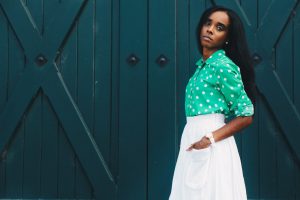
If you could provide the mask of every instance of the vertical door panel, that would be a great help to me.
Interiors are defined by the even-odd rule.
[[[149,29],[148,50],[149,48],[148,71],[148,155],[148,199],[167,199],[171,188],[171,181],[173,173],[169,170],[172,169],[175,162],[174,155],[174,146],[176,135],[176,73],[177,69],[176,62],[176,53],[175,48],[176,44],[175,25],[175,1],[167,0],[168,1],[153,0],[149,2],[148,12],[149,11]]]
[[[59,124],[55,114],[51,106],[47,97],[41,94],[41,113],[42,119],[41,141],[42,151],[40,152],[41,156],[40,173],[40,193],[46,198],[50,198],[58,196],[58,178],[57,173],[58,175],[59,151],[58,145],[59,133],[58,135]]]
[[[0,195],[4,198],[8,197],[11,198],[18,198],[23,195],[23,185],[24,163],[24,136],[25,128],[24,124],[25,119],[22,122],[15,131],[15,134],[14,139],[10,144],[10,148],[6,151],[8,151],[4,164],[5,164],[5,186],[2,188],[4,189],[2,194]]]
[[[246,183],[247,193],[251,198],[258,198],[260,193],[260,167],[259,163],[261,148],[260,149],[261,142],[260,135],[258,134],[260,130],[260,122],[261,116],[260,111],[263,104],[263,99],[257,98],[257,101],[255,111],[255,116],[252,125],[245,130],[240,133],[239,134],[241,144],[239,149],[242,162],[243,171],[244,177]]]
[[[118,114],[114,109],[116,109],[118,105],[114,103],[118,98],[112,98],[112,93],[117,93],[118,89],[115,85],[113,88],[112,82],[118,81],[118,75],[112,73],[112,68],[116,65],[112,65],[112,60],[118,60],[115,54],[113,59],[112,54],[112,40],[113,42],[112,33],[112,10],[115,9],[112,4],[112,1],[100,0],[96,0],[94,3],[94,16],[95,20],[93,24],[95,28],[93,35],[93,40],[94,50],[93,54],[94,58],[94,71],[93,75],[94,83],[94,95],[95,95],[93,104],[94,106],[94,119],[93,128],[94,137],[104,158],[108,163],[108,164],[115,178],[117,175],[117,161],[116,152],[118,151],[117,144],[118,139],[117,137],[117,133],[114,129],[118,126],[117,121],[112,117]],[[118,22],[114,25],[118,26]]]
[[[25,135],[25,125],[26,119],[23,119],[19,125],[14,132],[14,140],[10,142],[11,145],[4,151],[7,151],[7,157],[3,159],[5,165],[5,189],[4,194],[6,194],[15,198],[22,194],[23,190],[24,161]],[[19,79],[23,69],[24,69],[24,57],[22,49],[15,36],[10,26],[8,32],[8,65],[8,71],[7,90],[6,88],[7,94],[6,103],[8,98],[12,95],[12,91],[14,88],[15,84]]]
[[[293,64],[293,33],[293,24],[291,20],[286,26],[280,37],[278,42],[276,43],[275,50],[276,48],[275,57],[276,59],[274,65],[275,63],[276,72],[286,91],[288,96],[292,99],[293,99],[293,82],[290,80],[293,80],[294,67]]]
[[[76,179],[74,175],[76,171],[76,156],[66,135],[66,133],[60,121],[57,132],[58,132],[58,168],[58,196],[65,198],[75,195]],[[71,95],[74,97],[75,101],[77,100],[77,91],[76,87],[77,83],[77,75],[78,77],[77,68],[78,67],[77,60],[77,36],[76,27],[75,25],[65,45],[61,55],[57,60],[57,64],[66,84]]]
[[[58,196],[62,198],[69,198],[75,196],[75,182],[76,176],[74,176],[75,172],[75,157],[74,152],[69,141],[68,140],[66,136],[66,133],[61,124],[59,122],[58,131],[58,163],[58,183],[57,188]]]
[[[9,45],[7,40],[8,36],[8,26],[5,17],[4,18],[3,13],[0,9],[0,29],[2,30],[0,33],[0,84],[0,112],[4,109],[7,96],[7,91],[8,83],[7,85],[8,73],[8,45]],[[5,194],[5,174],[6,166],[5,162],[0,162],[0,196],[2,199],[4,192]],[[1,156],[2,160],[3,156]]]
[[[39,92],[29,108],[30,112],[26,113],[26,117],[24,133],[24,163],[23,168],[24,166],[23,175],[23,198],[34,198],[39,196],[40,186],[40,180],[41,158],[42,147],[41,138],[42,125],[41,121],[42,117],[41,116],[41,93]]]
[[[294,85],[298,86],[299,84],[300,86],[300,80],[299,76],[300,72],[300,68],[297,66],[300,66],[300,58],[299,60],[298,56],[294,56],[293,59],[294,67],[294,71],[293,75]],[[293,49],[294,55],[300,55],[300,38],[299,34],[295,34],[293,35],[294,39],[293,43],[294,41]],[[297,110],[300,110],[300,95],[298,87],[294,87],[293,89],[294,99],[294,103]],[[293,33],[299,33],[300,29],[300,16],[299,14],[295,16],[293,20]],[[299,10],[299,6],[298,4],[298,8]]]
[[[261,102],[260,110],[257,111],[259,115],[260,123],[266,125],[260,125],[259,130],[259,142],[264,146],[260,145],[259,150],[260,150],[259,159],[255,164],[260,166],[260,180],[259,184],[261,193],[259,197],[263,196],[265,198],[274,198],[276,197],[274,193],[276,190],[277,179],[276,172],[276,152],[277,150],[274,132],[274,129],[272,128],[273,122],[271,119],[271,114],[267,107],[267,103],[264,99]],[[248,174],[248,176],[250,175],[252,174]],[[247,144],[250,145],[252,144]],[[251,194],[250,195],[251,198]]]
[[[147,194],[147,155],[146,157],[147,148],[147,73],[147,2],[138,0],[129,0],[127,1],[120,1],[120,25],[119,36],[120,40],[119,75],[119,132],[119,166],[118,199],[145,199]],[[131,60],[132,65],[127,62]],[[135,55],[135,57],[130,57],[130,55]]]
[[[85,8],[82,12],[80,18],[78,19],[77,32],[77,36],[79,39],[77,42],[77,54],[79,55],[77,59],[78,68],[77,69],[77,96],[78,94],[77,104],[86,123],[90,130],[93,131],[94,115],[94,96],[94,90],[95,86],[94,81],[94,41],[94,14],[95,16],[94,7],[95,1],[88,1],[85,6]],[[87,177],[85,173],[82,173],[83,169],[81,165],[77,165],[76,172],[76,198],[92,198],[92,188]]]

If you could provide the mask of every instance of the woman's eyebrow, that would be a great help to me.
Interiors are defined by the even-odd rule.
[[[221,22],[217,22],[217,25],[223,26],[225,29],[227,26]],[[213,20],[211,18],[207,18],[207,21],[212,22]]]
[[[226,25],[220,22],[219,22],[216,24],[225,28],[226,26]]]

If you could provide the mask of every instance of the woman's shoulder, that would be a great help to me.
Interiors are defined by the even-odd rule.
[[[211,65],[212,66],[218,70],[218,69],[222,71],[222,70],[237,71],[239,72],[240,70],[238,66],[227,56],[225,55],[221,56],[217,59],[213,61],[215,62],[210,63]]]

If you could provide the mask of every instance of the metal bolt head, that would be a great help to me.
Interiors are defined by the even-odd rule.
[[[39,67],[40,67],[46,64],[48,61],[44,55],[40,54],[36,57],[35,62]]]

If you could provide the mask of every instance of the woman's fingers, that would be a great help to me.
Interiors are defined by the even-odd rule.
[[[185,151],[190,151],[194,149],[194,144],[193,144]]]
[[[198,150],[201,149],[207,148],[210,144],[211,143],[207,142],[206,138],[204,136],[201,140],[194,143],[186,150],[189,151],[190,151],[194,149]]]
[[[195,150],[200,149],[201,149],[201,145],[199,145],[199,142],[201,141],[194,143],[186,150],[188,151],[192,151],[190,150],[197,149]]]

